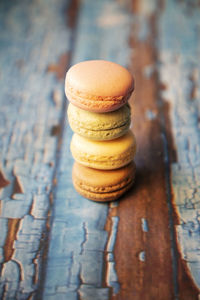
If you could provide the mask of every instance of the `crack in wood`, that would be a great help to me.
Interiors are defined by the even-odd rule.
[[[84,252],[84,246],[88,239],[88,234],[87,229],[86,222],[83,222],[82,226],[83,230],[83,234],[84,238],[80,246],[80,254],[81,256]]]
[[[14,250],[14,241],[16,240],[16,236],[19,228],[20,219],[8,219],[8,223],[7,236],[4,245],[3,250],[4,248],[4,262],[6,262],[12,259],[12,257]]]
[[[190,74],[189,78],[191,82],[191,86],[190,97],[191,100],[195,100],[198,96],[198,81],[199,73],[197,68],[194,68],[191,72],[191,76]]]
[[[26,299],[39,296],[44,278],[41,269],[44,265],[42,260],[48,235],[46,227],[50,207],[49,200],[55,166],[54,162],[57,151],[58,136],[48,136],[52,126],[60,123],[61,115],[63,115],[63,105],[65,101],[63,95],[63,80],[56,81],[50,74],[44,74],[50,62],[59,60],[60,65],[55,69],[57,77],[63,79],[66,69],[66,55],[61,56],[68,51],[69,39],[69,33],[61,16],[64,1],[53,1],[47,4],[43,1],[33,1],[29,3],[23,1],[13,6],[0,4],[0,17],[2,21],[4,33],[1,37],[1,42],[6,45],[8,35],[11,46],[0,58],[1,64],[5,70],[4,74],[5,80],[1,82],[1,113],[5,124],[0,131],[1,143],[0,143],[2,171],[3,179],[9,180],[9,184],[3,180],[3,189],[1,189],[1,214],[0,223],[2,231],[0,241],[1,276],[0,289],[3,293],[5,298],[14,299]],[[23,54],[24,63],[21,68],[16,61],[20,61]],[[4,84],[6,79],[9,79],[10,85]],[[50,97],[54,93],[54,103]],[[4,64],[9,60],[9,67]],[[21,19],[22,14],[27,17]],[[25,30],[29,27],[29,31]]]
[[[59,136],[61,133],[61,128],[60,124],[56,125],[53,125],[51,129],[51,134],[50,132],[51,136]]]
[[[0,189],[4,188],[8,185],[11,183],[6,179],[1,171],[0,172]]]
[[[21,185],[20,185],[18,177],[15,177],[14,182],[13,191],[13,195],[12,193],[11,198],[13,198],[15,194],[23,194],[24,192]]]
[[[200,25],[198,11],[190,5],[189,16],[186,7],[186,2],[173,3],[172,1],[168,1],[165,9],[165,13],[160,20],[161,35],[159,39],[160,63],[159,71],[161,79],[169,88],[162,92],[162,97],[170,103],[170,116],[174,141],[176,146],[177,154],[176,162],[172,161],[171,175],[173,199],[179,221],[176,226],[178,248],[182,258],[179,268],[179,273],[180,295],[181,299],[189,299],[194,295],[197,299],[197,292],[200,288],[200,270],[199,247],[200,243],[199,234],[199,224],[197,219],[199,208],[199,172],[200,156],[199,143],[200,139],[198,122],[199,114],[199,100],[197,96],[199,93],[199,61],[196,57],[196,50],[199,45],[199,41],[195,36],[195,31]],[[176,29],[172,37],[170,32],[171,28]],[[190,291],[186,290],[186,277]],[[181,269],[186,273],[186,276],[181,275]],[[186,52],[185,44],[190,45]],[[178,43],[174,36],[179,36]],[[171,76],[173,73],[173,81]],[[181,281],[185,279],[185,282]]]
[[[107,264],[106,269],[106,280],[107,286],[112,288],[112,294],[115,295],[119,292],[120,288],[120,284],[119,284],[117,275],[115,267],[114,250],[115,243],[117,235],[117,233],[119,218],[116,216],[111,216],[111,228],[110,230],[106,248],[106,260]]]
[[[146,218],[142,218],[141,220],[141,224],[143,232],[148,232],[149,231],[149,227],[148,222]]]

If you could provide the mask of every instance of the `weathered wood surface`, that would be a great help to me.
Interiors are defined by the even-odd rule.
[[[200,222],[199,199],[200,162],[199,104],[200,96],[199,86],[200,10],[197,1],[132,1],[91,0],[75,1],[60,0],[18,1],[14,5],[5,0],[0,2],[0,159],[0,299],[82,299],[86,300],[129,299],[178,299],[183,300],[200,299]],[[64,73],[70,65],[83,60],[96,58],[115,61],[129,68],[136,77],[136,90],[130,102],[132,109],[132,128],[137,137],[138,149],[136,158],[137,174],[135,187],[117,203],[101,204],[89,201],[78,195],[71,183],[71,169],[73,162],[69,147],[72,132],[66,118],[67,102],[64,95]]]
[[[176,227],[178,241],[178,245],[182,258],[187,264],[187,269],[190,273],[198,289],[200,289],[200,187],[200,132],[199,128],[200,114],[200,80],[199,76],[200,68],[200,63],[199,59],[200,51],[200,6],[194,2],[192,6],[187,3],[171,3],[169,2],[165,10],[165,14],[160,21],[160,42],[159,44],[161,64],[159,69],[160,79],[167,88],[162,93],[162,97],[170,103],[170,116],[173,138],[176,151],[176,159],[173,160],[171,166],[171,178],[175,205],[179,218],[179,223]],[[169,34],[174,31],[173,35]]]
[[[44,270],[48,236],[49,217],[51,213],[52,184],[57,162],[56,157],[59,139],[55,129],[60,126],[65,101],[63,93],[63,83],[56,80],[54,74],[46,72],[50,63],[55,64],[63,54],[69,50],[71,29],[66,27],[65,12],[68,5],[66,1],[48,1],[48,4],[43,1],[19,1],[14,4],[1,0],[0,9],[1,34],[0,38],[1,54],[0,58],[1,72],[0,88],[1,92],[1,114],[0,118],[1,126],[0,132],[1,174],[3,181],[3,186],[1,190],[0,201],[1,216],[0,221],[1,233],[0,237],[1,261],[0,299],[29,299],[42,284],[42,278]]]

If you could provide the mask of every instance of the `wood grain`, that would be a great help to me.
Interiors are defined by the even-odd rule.
[[[125,300],[150,299],[167,300],[197,300],[199,296],[199,173],[199,141],[199,42],[200,14],[198,5],[193,1],[164,1],[154,0],[130,1],[94,0],[71,1],[64,0],[54,1],[35,0],[30,2],[23,0],[12,4],[3,0],[0,4],[0,60],[1,69],[0,76],[0,228],[0,299],[58,299],[103,300],[114,299]],[[136,159],[137,169],[136,183],[130,192],[117,202],[99,204],[83,198],[74,190],[71,179],[73,160],[69,148],[72,132],[66,118],[67,102],[64,95],[64,78],[66,70],[73,64],[88,59],[104,59],[114,61],[130,69],[136,80],[136,90],[130,101],[132,110],[132,129],[136,135],[138,147]]]
[[[138,146],[138,153],[136,159],[138,170],[136,188],[120,203],[117,214],[120,219],[116,247],[115,249],[117,265],[117,272],[121,286],[119,293],[114,299],[156,299],[198,299],[198,291],[186,274],[183,266],[177,253],[177,247],[175,243],[175,237],[173,225],[177,218],[174,218],[171,190],[168,180],[170,179],[168,172],[169,164],[166,169],[166,155],[173,154],[172,160],[175,156],[173,143],[170,143],[171,149],[166,149],[166,138],[172,140],[168,131],[168,135],[163,126],[163,117],[165,122],[170,119],[166,115],[167,109],[166,105],[160,100],[159,93],[159,86],[157,69],[158,59],[156,45],[155,41],[157,37],[154,27],[159,25],[155,23],[159,17],[159,6],[151,7],[149,11],[141,11],[138,4],[137,11],[140,15],[140,22],[133,26],[132,32],[134,33],[131,41],[133,50],[132,61],[131,68],[136,77],[136,95],[132,102],[133,114],[133,129],[136,134]],[[140,224],[142,220],[147,220],[149,230],[145,232]],[[164,15],[167,23],[169,19]],[[170,130],[169,123],[166,130]],[[196,278],[199,278],[197,273]]]
[[[0,102],[1,106],[0,119],[0,145],[1,161],[0,165],[1,175],[0,205],[1,209],[0,225],[1,229],[0,242],[0,270],[1,274],[0,287],[0,299],[28,299],[35,295],[38,288],[43,279],[40,271],[43,264],[43,252],[45,248],[45,241],[48,237],[47,227],[48,223],[50,202],[50,195],[56,162],[55,162],[58,140],[57,134],[51,134],[54,128],[59,124],[65,99],[63,95],[63,82],[58,82],[54,75],[46,72],[50,64],[56,64],[60,57],[66,57],[65,53],[70,44],[70,30],[66,28],[64,10],[66,5],[65,1],[52,1],[47,4],[43,1],[20,1],[14,5],[2,0],[0,7],[1,34],[0,39],[1,48],[0,63],[2,67],[0,85],[1,91]],[[66,61],[62,61],[62,68],[66,69]]]
[[[138,148],[136,157],[137,173],[137,177],[135,186],[129,194],[120,202],[117,214],[120,219],[115,251],[117,272],[121,288],[118,295],[112,299],[176,299],[177,287],[173,277],[173,269],[171,253],[171,247],[173,247],[170,241],[169,215],[167,203],[167,199],[165,175],[164,154],[162,135],[163,134],[160,122],[160,113],[158,105],[158,87],[155,67],[156,63],[155,34],[153,20],[155,10],[150,10],[145,12],[138,10],[139,23],[133,24],[131,39],[132,54],[130,67],[136,79],[136,91],[131,101],[133,130],[135,132]]]
[[[159,47],[161,64],[159,70],[161,81],[165,84],[166,88],[162,93],[163,98],[170,104],[170,117],[172,129],[172,134],[177,154],[177,160],[172,162],[171,175],[174,203],[179,220],[176,226],[177,238],[177,243],[182,260],[179,264],[178,278],[180,286],[180,297],[183,299],[196,299],[192,294],[185,290],[187,275],[191,276],[192,281],[189,286],[196,284],[196,293],[200,292],[200,256],[199,247],[200,243],[199,232],[199,172],[200,144],[199,121],[199,89],[200,85],[199,78],[199,56],[198,52],[199,44],[199,35],[195,35],[200,25],[200,9],[198,5],[190,5],[186,2],[175,3],[168,1],[165,7],[165,13],[159,23],[160,32]],[[183,276],[181,273],[181,269],[188,274]],[[171,37],[171,31],[173,27],[174,33]]]
[[[115,265],[114,248],[118,224],[118,218],[113,216],[111,220],[108,232],[105,229],[109,207],[107,203],[101,204],[89,201],[80,196],[74,189],[72,185],[71,172],[73,161],[69,148],[72,132],[66,120],[63,134],[60,157],[60,163],[57,169],[56,178],[57,185],[54,194],[54,199],[53,214],[51,222],[51,231],[46,276],[43,297],[45,299],[54,299],[57,295],[66,299],[94,299],[98,300],[109,299],[112,292],[117,293],[119,289],[117,274],[115,270]],[[123,65],[128,63],[128,51],[124,53],[124,44],[128,42],[129,27],[127,27],[130,21],[131,14],[122,8],[119,4],[112,1],[103,1],[95,2],[91,0],[81,2],[76,32],[76,38],[74,42],[76,46],[73,53],[71,64],[88,59],[104,58],[110,60],[117,61]],[[120,39],[117,37],[120,31]]]

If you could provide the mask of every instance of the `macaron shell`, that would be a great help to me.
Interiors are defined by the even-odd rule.
[[[119,169],[113,170],[102,170],[94,169],[87,167],[75,162],[73,167],[72,174],[73,183],[78,192],[85,197],[92,200],[99,201],[108,201],[116,199],[128,190],[132,185],[134,181],[135,177],[136,167],[134,161],[125,166]]]
[[[77,107],[70,103],[68,107],[68,117],[69,123],[73,131],[87,138],[97,140],[107,140],[114,139],[123,135],[128,131],[130,124],[131,119],[131,115],[130,106],[127,104],[115,111],[111,112],[103,113],[99,113],[89,112],[81,109]]]
[[[104,193],[118,190],[124,187],[130,183],[135,177],[136,167],[134,161],[131,161],[129,164],[121,168],[113,170],[103,170],[95,169],[88,167],[82,165],[76,162],[74,164],[72,171],[72,177],[75,178],[79,185],[84,187],[84,189],[93,192]]]
[[[126,96],[112,97],[107,98],[109,99],[102,98],[102,100],[94,100],[95,98],[96,97],[92,96],[93,100],[89,99],[90,96],[81,94],[80,92],[78,93],[74,92],[72,93],[68,87],[67,85],[65,89],[69,91],[65,93],[69,101],[79,108],[93,112],[100,112],[98,113],[108,112],[116,110],[121,107],[127,102],[130,97],[133,91],[129,92]]]
[[[65,84],[65,92],[68,99],[75,105],[83,109],[96,112],[106,112],[116,110],[127,102],[134,88],[134,81],[132,76],[128,70],[121,66],[115,63],[107,61],[101,60],[93,60],[91,61],[86,61],[79,63],[75,65],[70,68],[66,75]]]
[[[107,169],[116,169],[128,164],[128,163],[132,161],[135,155],[136,149],[136,143],[135,138],[130,128],[127,133],[120,137],[113,140],[105,141],[94,141],[83,137],[77,134],[73,135],[71,143],[71,151],[73,156],[76,161],[86,166],[93,168],[106,170]]]
[[[134,183],[134,181],[133,180],[130,184],[119,190],[113,191],[114,192],[101,193],[97,193],[85,190],[81,188],[80,187],[76,182],[73,182],[74,186],[78,193],[82,195],[84,197],[91,200],[99,202],[105,202],[117,200],[120,197],[132,187]]]

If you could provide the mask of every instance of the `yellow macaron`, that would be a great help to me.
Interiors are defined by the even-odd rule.
[[[75,133],[72,138],[71,145],[71,151],[74,158],[79,163],[92,168],[107,170],[108,169],[116,169],[126,165],[132,161],[135,155],[136,149],[136,143],[134,135],[130,129],[126,134],[118,138],[112,140],[104,141],[97,141],[86,138],[79,135]]]

